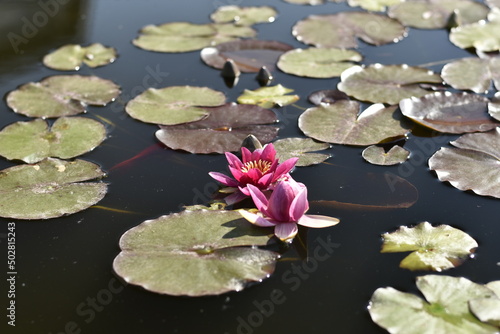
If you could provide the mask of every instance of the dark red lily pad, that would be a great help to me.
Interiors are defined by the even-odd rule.
[[[488,113],[488,99],[480,95],[465,93],[435,92],[424,96],[420,98],[415,97],[404,99],[400,102],[400,108],[403,114],[418,123],[440,132],[449,133],[483,132],[491,130],[500,125],[500,123],[494,120]]]
[[[207,65],[221,70],[228,59],[232,59],[242,72],[258,72],[264,66],[270,70],[275,69],[279,56],[285,52],[294,49],[291,45],[275,41],[249,40],[238,40],[219,44],[215,46],[202,49],[201,54],[202,59]]]
[[[172,126],[160,126],[161,129],[156,132],[156,137],[169,148],[177,150],[178,149],[199,154],[222,153],[229,151],[239,151],[243,141],[248,135],[253,134],[263,144],[270,142],[275,138],[278,132],[278,127],[270,124],[277,122],[277,117],[273,111],[254,105],[241,105],[234,103],[229,103],[219,107],[205,108],[210,113],[207,118],[200,121]]]

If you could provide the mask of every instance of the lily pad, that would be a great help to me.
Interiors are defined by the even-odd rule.
[[[85,112],[86,105],[94,105],[103,106],[112,101],[119,95],[120,91],[119,87],[111,81],[94,76],[63,75],[49,77],[39,82],[32,82],[22,85],[16,90],[12,91],[7,95],[6,99],[8,106],[18,113],[31,117],[49,118],[73,115]]]
[[[486,298],[493,297],[494,293],[484,285],[477,284],[465,278],[440,275],[417,276],[417,287],[425,297],[427,302],[413,294],[401,292],[391,287],[377,289],[372,296],[368,309],[371,317],[374,322],[394,334],[419,334],[423,333],[444,334],[475,334],[479,333],[490,334],[498,333],[498,329],[480,321],[469,312],[468,301],[477,298]]]
[[[469,257],[478,246],[477,242],[465,232],[447,225],[441,225],[434,227],[429,222],[423,222],[413,227],[401,226],[396,232],[382,234],[383,242],[381,253],[404,252],[413,252],[400,262],[400,267],[412,270],[426,270],[441,271],[456,267]]]
[[[368,162],[372,164],[385,166],[394,165],[402,163],[408,159],[410,155],[410,152],[400,146],[396,145],[390,148],[390,150],[386,152],[383,147],[372,145],[363,150],[362,157]]]
[[[489,57],[484,59],[478,58],[465,58],[445,65],[442,70],[441,75],[445,82],[454,88],[463,90],[464,89],[471,90],[477,93],[487,93],[491,86],[492,81],[497,89],[500,89],[500,57]]]
[[[353,62],[358,62],[362,60],[362,55],[355,51],[335,48],[311,48],[307,49],[295,49],[287,52],[281,55],[277,64],[278,68],[287,74],[291,74],[299,76],[317,78],[327,78],[338,77],[345,70],[355,65]]]
[[[449,148],[443,147],[432,156],[429,160],[429,165],[430,169],[435,171],[440,181],[448,181],[454,187],[464,191],[471,190],[479,195],[500,198],[500,127],[490,132],[467,134],[450,143],[458,148]]]
[[[420,97],[430,92],[420,86],[424,83],[432,83],[439,84],[442,80],[440,76],[427,69],[405,65],[387,65],[375,64],[366,67],[358,66],[354,66],[343,72],[341,76],[341,82],[336,87],[341,91],[361,101],[368,101],[374,103],[398,104],[403,98]]]
[[[248,282],[260,281],[268,277],[274,270],[275,263],[278,257],[276,253],[252,247],[267,245],[272,234],[269,229],[256,227],[250,224],[236,211],[195,210],[177,213],[147,221],[127,231],[120,239],[121,252],[115,259],[113,265],[115,272],[128,283],[141,286],[150,291],[164,294],[196,296],[221,294],[225,292],[242,290]]]
[[[251,90],[245,89],[242,95],[237,98],[237,102],[243,104],[254,104],[264,108],[280,107],[291,104],[299,100],[299,95],[285,95],[294,91],[291,89],[287,88],[279,84],[275,86],[266,87],[262,87],[255,90]]]
[[[480,95],[464,93],[436,92],[424,96],[420,98],[411,98],[403,99],[399,105],[403,114],[418,123],[440,132],[451,133],[482,132],[491,130],[500,125],[500,123],[491,118],[488,112],[488,99]]]
[[[330,145],[326,143],[320,143],[308,138],[286,138],[275,141],[273,144],[277,154],[278,161],[284,161],[293,157],[298,157],[299,159],[296,164],[296,166],[308,166],[321,163],[331,157],[331,154],[315,153],[310,153],[313,152],[329,149]]]
[[[47,219],[75,213],[84,210],[100,201],[107,192],[107,184],[100,182],[82,182],[103,177],[104,174],[96,164],[82,160],[68,161],[53,158],[49,158],[33,165],[20,165],[8,168],[0,171],[0,217],[18,219]]]
[[[238,26],[234,24],[219,24],[215,23],[209,24],[197,24],[186,22],[173,22],[160,25],[149,25],[142,28],[139,37],[133,40],[133,44],[143,49],[151,51],[173,53],[200,50],[205,47],[211,46],[240,38],[247,38],[256,36],[256,31],[250,27]]]
[[[495,292],[496,296],[489,296],[485,298],[481,298],[473,299],[469,301],[469,307],[471,311],[478,319],[482,321],[490,324],[494,326],[500,327],[500,281],[494,281],[484,285]]]
[[[132,117],[144,122],[165,125],[173,125],[196,121],[200,120],[208,116],[209,112],[204,107],[219,106],[225,103],[226,97],[222,92],[216,91],[207,87],[183,86],[171,86],[159,89],[153,88],[148,89],[127,103],[125,110]]]
[[[488,107],[488,111],[491,116],[497,120],[499,120],[500,122],[500,92],[497,92],[492,100],[489,104]]]
[[[358,6],[366,10],[371,11],[385,11],[387,6],[391,6],[400,3],[405,0],[348,0],[349,7],[350,6],[354,7]]]
[[[377,144],[385,140],[403,136],[408,132],[401,119],[395,113],[397,107],[393,106],[385,108],[382,104],[376,104],[371,106],[358,115],[361,104],[355,101],[341,100],[334,103],[310,108],[300,115],[299,120],[299,127],[307,136],[320,141],[336,144],[340,144],[362,146]]]
[[[487,6],[478,2],[469,0],[422,0],[418,1],[404,1],[389,8],[388,15],[398,20],[406,26],[423,29],[438,29],[445,28],[448,24],[453,14],[457,16],[457,21],[463,24],[473,23],[486,18],[489,10]]]
[[[230,59],[236,64],[240,71],[245,72],[256,73],[264,66],[268,69],[273,70],[279,57],[285,52],[294,48],[287,44],[275,41],[249,40],[238,40],[219,44],[219,45],[207,47],[201,51],[201,59],[208,65],[218,69],[222,69],[225,63]]]
[[[222,153],[230,151],[238,151],[243,141],[248,135],[253,134],[263,144],[268,143],[276,137],[278,131],[278,127],[269,124],[277,122],[277,117],[273,111],[252,105],[239,105],[234,103],[230,103],[219,107],[204,108],[210,115],[201,121],[171,126],[163,126],[156,133],[156,137],[167,146],[172,149],[181,149],[193,153],[205,154],[212,153]]]
[[[99,43],[95,43],[83,48],[81,45],[71,44],[63,46],[45,56],[43,60],[44,65],[53,69],[66,71],[75,70],[79,70],[82,63],[83,63],[92,68],[106,65],[115,61],[117,57],[117,53],[115,49],[110,47],[106,47]]]
[[[348,100],[349,96],[346,94],[342,92],[337,89],[332,89],[330,90],[324,90],[316,91],[312,93],[308,96],[308,101],[313,104],[315,105],[326,104],[330,104],[335,102],[339,100]]]
[[[278,12],[273,8],[268,6],[242,7],[231,5],[219,7],[210,17],[215,23],[234,23],[239,26],[250,26],[259,23],[269,23],[274,22]]]
[[[106,133],[105,127],[99,122],[88,118],[80,117],[63,117],[57,119],[50,128],[44,120],[38,119],[27,122],[16,122],[4,128],[0,133],[0,154],[10,160],[22,160],[27,163],[33,163],[38,162],[48,157],[54,157],[67,159],[75,157],[90,151],[96,147],[105,139]]]
[[[406,36],[406,28],[396,20],[378,14],[362,12],[343,12],[338,14],[312,15],[296,23],[292,29],[292,34],[301,42],[319,47],[329,48],[333,47],[338,48],[355,48],[358,46],[356,38],[359,38],[367,43],[375,45],[380,45],[397,42]]]
[[[490,22],[483,21],[459,26],[451,29],[449,37],[450,41],[457,46],[464,49],[472,47],[479,51],[488,52],[496,51],[500,50],[500,36],[497,31],[500,31],[500,15],[489,15]]]
[[[486,4],[491,8],[500,8],[500,0],[485,0]]]

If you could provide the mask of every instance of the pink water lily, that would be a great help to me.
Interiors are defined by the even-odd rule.
[[[256,187],[250,184],[247,187],[256,207],[260,213],[254,213],[244,210],[239,210],[240,214],[246,219],[255,225],[267,227],[274,226],[274,232],[277,237],[283,241],[288,241],[292,240],[299,230],[297,224],[314,228],[329,227],[339,223],[339,219],[331,217],[316,215],[306,215],[309,205],[307,198],[307,189],[304,184],[296,182],[290,176],[276,184],[273,191],[268,199],[262,191]]]
[[[275,147],[271,143],[264,146],[264,148],[254,150],[253,152],[244,147],[241,148],[242,160],[230,152],[225,153],[227,159],[229,163],[229,169],[233,178],[221,173],[215,172],[210,172],[209,175],[222,184],[229,188],[224,189],[225,192],[231,192],[233,193],[225,198],[226,204],[233,204],[242,200],[250,195],[247,185],[251,185],[261,190],[269,190],[276,181],[288,175],[299,158],[291,158],[281,163],[277,161]]]

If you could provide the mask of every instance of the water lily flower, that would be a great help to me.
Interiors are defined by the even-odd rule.
[[[298,158],[292,158],[280,163],[276,157],[276,151],[273,145],[270,143],[259,149],[256,149],[252,152],[245,147],[241,147],[242,161],[235,155],[229,152],[225,153],[227,159],[229,164],[229,169],[233,178],[221,173],[215,172],[210,172],[209,175],[216,180],[229,188],[223,189],[222,192],[231,192],[233,193],[225,198],[226,204],[233,204],[240,201],[249,196],[248,184],[262,190],[269,190],[276,181],[288,175],[297,162]]]
[[[262,191],[256,187],[250,184],[247,187],[259,213],[255,213],[244,210],[239,210],[240,214],[250,222],[256,225],[266,227],[274,226],[274,234],[283,241],[291,241],[298,232],[298,225],[296,224],[314,228],[329,227],[339,223],[339,219],[327,216],[313,215],[306,215],[309,205],[307,198],[307,189],[305,185],[297,182],[290,177],[288,177],[277,183],[268,199]]]

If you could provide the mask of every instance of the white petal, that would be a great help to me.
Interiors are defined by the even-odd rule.
[[[305,226],[313,228],[321,228],[326,227],[333,226],[339,223],[340,221],[339,219],[332,217],[317,215],[305,215],[301,217],[297,223],[303,226]]]
[[[289,223],[281,223],[277,225],[276,226],[274,230],[275,235],[281,240],[283,241],[287,241],[293,239],[297,233],[298,232],[298,228],[297,224],[292,222],[287,222]]]
[[[265,219],[261,216],[250,212],[245,210],[238,210],[239,213],[247,220],[253,224],[263,227],[266,227],[275,226],[275,224]]]

